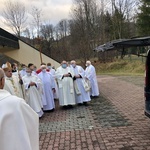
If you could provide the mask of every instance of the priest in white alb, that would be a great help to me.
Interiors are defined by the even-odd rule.
[[[59,99],[58,86],[56,80],[56,74],[55,76],[56,72],[53,68],[52,69],[51,63],[47,63],[47,71],[53,76],[55,85],[55,92],[53,93],[54,97],[54,99]]]
[[[70,68],[72,67],[68,67],[68,65],[66,61],[62,61],[61,65],[58,69],[57,67],[56,73],[56,77],[58,82],[59,94],[59,102],[60,106],[69,107],[73,107],[71,106],[76,104],[75,99],[74,88],[73,81],[74,73],[72,69]]]
[[[26,104],[24,100],[16,96],[12,95],[7,91],[3,89],[5,82],[5,78],[3,70],[0,67],[0,150],[39,150],[39,129],[38,131],[39,125],[39,120],[38,116],[29,105]]]
[[[76,66],[76,61],[72,60],[71,62],[71,66],[74,72],[74,82],[75,96],[77,104],[82,105],[82,104],[87,105],[88,105],[87,102],[91,101],[90,94],[90,87],[88,87],[88,85],[85,80],[85,72],[83,68],[81,66],[77,65]]]
[[[53,76],[48,72],[46,70],[46,65],[42,65],[41,67],[41,71],[38,75],[38,76],[42,82],[43,90],[42,100],[43,104],[43,110],[45,111],[49,111],[49,112],[54,110],[55,106],[53,94],[55,91],[55,85]]]
[[[19,81],[18,77],[12,74],[12,70],[11,65],[8,61],[7,63],[2,65],[2,69],[4,70],[5,76],[5,82],[4,89],[6,90],[13,95],[15,95],[21,98],[23,98],[23,92],[21,88],[20,88],[21,86],[19,82]]]
[[[22,78],[25,91],[25,99],[27,103],[39,116],[40,117],[42,117],[43,113],[42,109],[43,107],[40,93],[41,83],[40,79],[36,76],[32,74],[32,70],[28,68],[27,67],[26,72],[27,72],[25,76]]]
[[[91,89],[90,92],[90,96],[93,97],[98,97],[99,95],[99,89],[97,79],[95,68],[91,63],[90,61],[86,61],[86,66],[85,75],[86,79],[90,82]]]

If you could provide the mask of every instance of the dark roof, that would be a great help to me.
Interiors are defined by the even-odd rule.
[[[0,29],[0,46],[6,47],[5,46],[12,48],[19,49],[19,40],[23,42],[36,50],[39,51],[39,50],[35,48],[35,47],[31,45],[19,38],[12,34],[1,28]],[[46,56],[51,58],[47,53],[46,52],[42,52],[42,54],[46,55]],[[52,58],[53,60],[54,60],[59,63],[61,63],[56,60],[57,59]]]
[[[15,36],[6,31],[1,28],[0,29],[0,45],[4,47],[6,46],[7,47],[18,49],[19,49],[19,45],[18,38]]]
[[[94,49],[96,51],[103,51],[116,49],[125,48],[131,47],[144,46],[149,46],[150,44],[150,36],[146,37],[137,38],[129,39],[120,39],[112,41],[109,42],[99,46]]]

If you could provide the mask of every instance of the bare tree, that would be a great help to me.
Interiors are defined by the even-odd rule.
[[[42,50],[47,52],[50,57],[52,55],[51,51],[52,49],[52,45],[54,42],[54,28],[52,24],[44,24],[46,25],[41,25],[40,29],[40,33],[43,39]]]
[[[70,42],[68,36],[69,36],[68,32],[69,34],[69,25],[68,20],[64,19],[63,19],[61,20],[60,20],[58,24],[57,24],[55,28],[56,40],[57,46],[57,50],[59,53],[61,57],[60,60],[64,60],[62,59],[69,60],[70,58],[70,48],[69,46]]]
[[[43,60],[42,59],[42,39],[40,37],[40,30],[41,22],[42,10],[36,7],[32,7],[32,11],[31,14],[33,18],[33,22],[32,26],[36,28],[36,34],[38,36],[34,38],[34,43],[33,43],[35,47],[39,50],[40,54],[40,59],[42,64]],[[34,33],[34,30],[33,31]]]
[[[20,37],[21,31],[24,29],[26,20],[27,20],[26,11],[24,4],[20,2],[15,1],[13,2],[9,0],[10,1],[6,1],[4,10],[3,11],[3,16],[5,20],[5,22],[4,23],[13,30],[15,34],[19,37]]]
[[[129,24],[130,26],[130,22],[134,16],[134,10],[136,6],[137,2],[138,1],[128,0],[111,0],[112,4],[112,15],[113,29],[114,33],[113,31],[114,38],[113,36],[114,39],[119,38],[124,38],[129,36],[130,29]]]
[[[32,7],[32,11],[31,14],[33,18],[33,24],[35,27],[37,31],[37,36],[39,39],[40,33],[41,20],[42,18],[41,19],[42,16],[42,10],[36,7]]]
[[[74,0],[74,6],[72,10],[72,21],[70,21],[70,30],[72,42],[73,47],[74,45],[75,53],[76,57],[80,58],[83,63],[85,64],[85,61],[93,57],[92,47],[93,43],[97,38],[99,33],[98,30],[99,25],[98,20],[98,8],[95,0]]]
[[[40,31],[41,35],[44,39],[45,40],[49,41],[54,39],[54,34],[53,36],[54,32],[54,28],[52,24],[46,24],[44,25],[45,24],[41,25],[41,30]]]
[[[30,39],[31,38],[31,34],[29,28],[26,28],[23,32],[25,36],[26,37]]]
[[[63,19],[61,20],[60,20],[57,26],[58,26],[59,34],[60,34],[60,38],[66,37],[68,34],[68,20],[64,19]]]

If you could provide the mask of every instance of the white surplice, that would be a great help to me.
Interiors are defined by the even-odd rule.
[[[26,70],[21,70],[20,69],[19,74],[21,78],[26,75]]]
[[[87,102],[91,100],[89,91],[86,90],[84,84],[87,84],[83,82],[85,82],[85,73],[84,69],[80,66],[76,65],[77,66],[73,67],[72,68],[74,72],[74,75],[77,75],[75,76],[79,75],[82,77],[80,78],[76,78],[76,80],[74,80],[75,90],[75,92],[76,102],[79,103]],[[76,88],[78,88],[78,93],[76,89]]]
[[[72,105],[76,104],[75,99],[74,88],[73,84],[73,80],[72,78],[74,75],[73,70],[69,67],[68,67],[64,69],[61,65],[58,69],[57,67],[56,73],[56,77],[58,82],[59,94],[59,103],[61,106],[68,105]],[[67,74],[70,73],[72,77],[67,77],[63,77],[64,74]]]
[[[95,68],[93,65],[90,65],[86,67],[85,73],[85,77],[88,78],[89,82],[90,80],[91,90],[90,95],[93,96],[99,96],[99,89],[97,81],[96,73]]]
[[[0,149],[3,150],[39,150],[39,130],[38,132],[39,124],[39,119],[37,114],[26,104],[24,100],[16,96],[10,94],[8,91],[4,90],[1,89],[0,92]]]
[[[23,80],[23,84],[25,89],[25,99],[26,101],[33,110],[37,113],[38,113],[38,114],[40,118],[43,114],[43,112],[41,108],[43,107],[40,92],[41,81],[38,77],[34,75],[30,75],[30,76],[25,75],[22,79]],[[35,82],[36,86],[29,86],[30,82]]]
[[[23,98],[21,86],[19,82],[19,80],[17,76],[12,75],[12,77],[8,78],[10,77],[5,77],[5,82],[4,89],[6,90],[13,95],[17,96],[21,98]]]
[[[54,79],[55,89],[55,93],[53,93],[54,99],[59,99],[58,84],[57,86],[56,78],[56,74],[55,76],[56,72],[54,69],[51,69],[49,70],[51,75],[52,75]]]
[[[42,98],[43,104],[43,110],[53,110],[51,109],[55,108],[54,97],[53,98],[53,93],[52,89],[56,88],[55,87],[54,79],[50,73],[48,72],[43,72],[41,71],[38,75],[39,78],[41,79],[43,87],[43,94]]]
[[[32,71],[32,75],[38,76],[37,75],[36,71]]]

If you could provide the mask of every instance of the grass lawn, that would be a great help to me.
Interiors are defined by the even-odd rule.
[[[120,59],[118,59],[112,62],[105,63],[101,63],[97,61],[97,62],[93,64],[95,66],[97,74],[100,75],[117,75],[124,76],[122,75],[129,76],[127,75],[134,76],[144,76],[145,70],[145,60],[141,60],[141,58],[139,59],[135,58],[137,59],[132,59],[132,61],[129,59],[126,58],[122,60]]]

